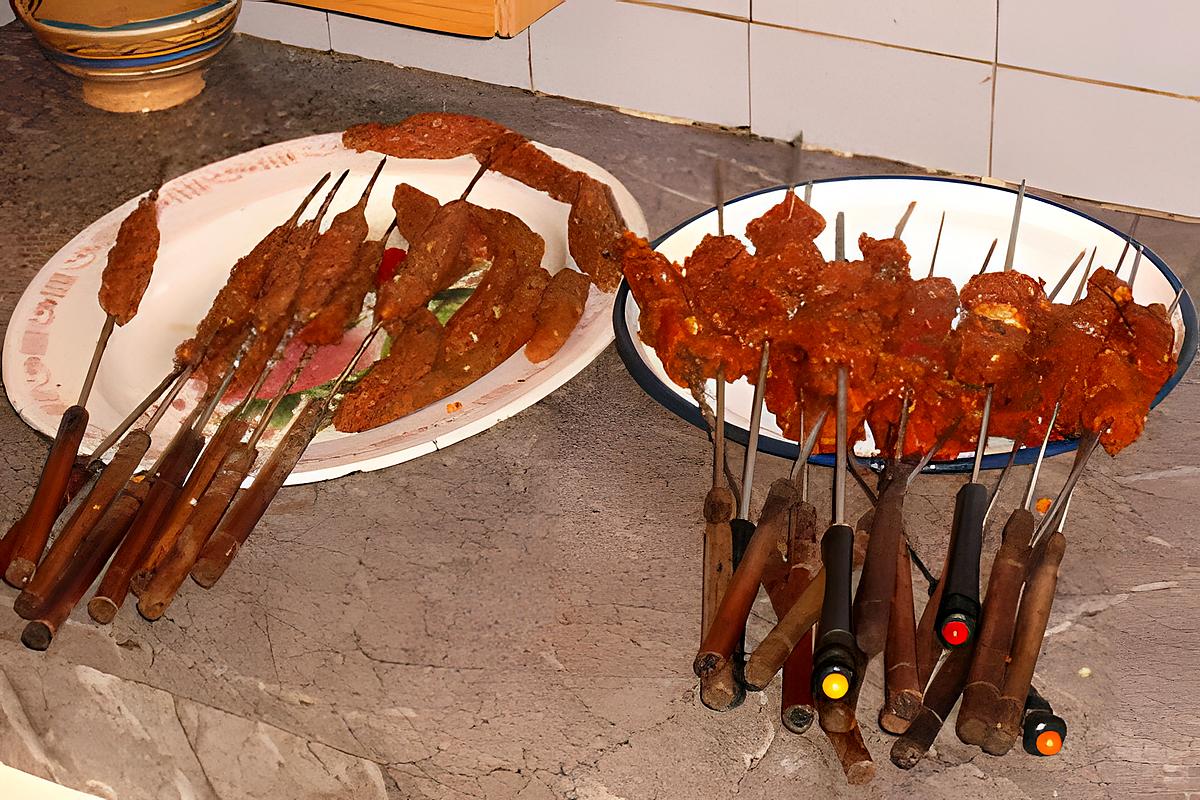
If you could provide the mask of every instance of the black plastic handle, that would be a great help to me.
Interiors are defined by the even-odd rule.
[[[856,654],[851,615],[854,530],[848,525],[833,525],[826,532],[821,542],[825,579],[823,602],[813,659],[813,686],[814,696],[837,700],[849,693],[856,680]],[[826,679],[835,674],[845,677],[844,690],[835,698],[826,691]]]
[[[942,579],[945,585],[936,621],[936,633],[944,646],[952,648],[964,645],[974,636],[980,613],[979,589],[980,583],[980,567],[985,517],[989,499],[987,490],[981,483],[967,483],[957,492],[946,572]]]
[[[1026,701],[1023,714],[1023,747],[1029,754],[1039,757],[1048,757],[1057,755],[1064,743],[1067,735],[1067,722],[1055,713],[1049,703],[1031,686]]]

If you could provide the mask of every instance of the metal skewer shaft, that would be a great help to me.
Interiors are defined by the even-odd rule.
[[[1140,221],[1140,215],[1135,215],[1131,224],[1124,238],[1125,240],[1120,256],[1116,265],[1113,270],[1115,275],[1119,276],[1119,274],[1134,238]]]
[[[1128,282],[1131,293],[1135,291],[1135,284],[1144,251],[1144,246],[1139,244],[1135,255]]]
[[[943,231],[946,214],[943,210],[940,220],[933,251],[931,258],[930,265],[927,277],[931,278],[933,277]]]
[[[93,451],[87,460],[93,462],[102,457],[137,421],[186,370],[190,377],[191,371],[185,367],[176,366],[172,370],[130,413]]]
[[[761,419],[768,366],[770,341],[763,341],[759,369],[755,386],[750,417],[748,439],[743,468],[741,502],[739,508],[739,518],[744,521],[749,519],[755,463],[761,424]],[[735,563],[737,554],[736,529],[735,531]]]
[[[982,265],[977,274],[982,275],[987,271],[991,259],[998,244],[998,238],[995,238],[989,247],[984,259]]]
[[[843,211],[839,211],[836,215],[835,222],[835,255],[834,260],[840,262],[846,260],[845,253],[845,215]]]
[[[1075,270],[1082,261],[1086,253],[1086,248],[1081,250],[1068,269],[1056,284],[1048,295],[1048,299],[1053,302],[1057,295],[1062,289]],[[1094,259],[1095,247],[1092,254]]]
[[[893,238],[899,239],[903,232],[918,203],[914,200],[909,203],[894,229]]]
[[[1085,289],[1088,283],[1088,279],[1091,273],[1097,251],[1097,247],[1093,247],[1093,250],[1086,266],[1082,274],[1080,282],[1072,299],[1072,303],[1079,302],[1083,295]]]
[[[1021,506],[1027,511],[1032,512],[1034,507],[1036,486],[1047,447],[1054,428],[1061,405],[1059,401],[1055,406],[1045,434],[1039,449],[1038,455],[1031,472],[1028,485]]]
[[[77,405],[82,407],[86,405],[100,365],[101,360],[115,326],[115,315],[107,314],[95,346],[84,381],[81,388]]]
[[[1009,239],[1004,264],[1004,272],[1012,271],[1022,208],[1025,195],[1026,183],[1022,180],[1016,197]]]

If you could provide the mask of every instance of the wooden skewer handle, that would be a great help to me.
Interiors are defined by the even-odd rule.
[[[700,695],[702,704],[711,710],[721,712],[733,710],[742,704],[745,698],[745,689],[737,679],[732,661],[726,661],[700,678]]]
[[[64,574],[34,620],[29,621],[22,634],[22,643],[31,649],[46,650],[57,632],[103,568],[104,564],[118,546],[138,510],[140,502],[137,492],[124,494],[111,504],[80,546]]]
[[[204,588],[210,588],[223,574],[241,547],[260,520],[316,433],[325,409],[325,403],[310,400],[301,410],[248,489],[239,492],[217,529],[202,550],[191,572],[193,579]]]
[[[786,529],[789,508],[798,500],[799,495],[794,485],[787,478],[773,482],[759,522],[731,579],[728,587],[693,664],[696,675],[702,675],[731,657],[743,634],[748,616],[756,596],[771,552]],[[734,532],[734,555],[736,563],[737,538]]]
[[[825,571],[822,567],[804,591],[799,595],[786,615],[780,619],[751,655],[745,666],[744,680],[749,687],[758,690],[766,687],[783,666],[791,653],[816,623],[820,615],[825,589]]]
[[[885,683],[885,702],[879,713],[879,725],[885,732],[902,735],[919,713],[922,701],[922,686],[919,680],[916,662],[916,625],[912,589],[911,567],[905,535],[900,535],[896,557],[896,578],[890,608],[887,640],[884,655]]]
[[[150,581],[139,598],[138,611],[148,620],[156,620],[162,616],[192,568],[210,534],[219,522],[245,477],[253,465],[258,450],[241,445],[230,452],[199,501],[168,555],[160,562]]]
[[[783,667],[781,706],[781,720],[786,729],[796,734],[803,734],[810,728],[815,717],[815,708],[812,687],[812,660],[813,632],[811,627],[789,655]]]
[[[1033,515],[1023,508],[1017,508],[1005,525],[1002,541],[992,565],[975,650],[957,719],[956,730],[961,742],[982,746],[988,735],[988,731],[998,723],[1001,712],[1000,689],[1006,670],[1006,664],[1013,640],[1018,605],[1027,568],[1030,542],[1036,524]]]
[[[208,487],[234,446],[247,431],[249,425],[245,420],[227,417],[204,449],[174,502],[163,518],[146,552],[135,569],[131,581],[131,591],[139,597],[152,578],[155,569],[171,550],[189,519],[193,516],[196,503]]]
[[[854,633],[859,648],[869,660],[882,652],[886,643],[890,610],[897,570],[896,543],[902,538],[904,497],[907,484],[907,473],[901,472],[894,477],[881,494],[873,516],[862,573],[854,601]]]
[[[14,609],[23,619],[32,620],[39,614],[39,607],[50,594],[55,584],[63,575],[81,543],[105,513],[111,504],[125,488],[150,446],[150,436],[140,429],[129,433],[122,441],[110,463],[103,468],[91,490],[53,543],[33,577],[14,603]]]
[[[203,437],[185,426],[173,439],[164,457],[157,477],[150,478],[151,484],[126,536],[109,565],[95,595],[88,604],[89,615],[100,624],[110,623],[126,598],[133,569],[145,551],[162,516],[179,492],[181,485],[203,446]]]
[[[732,562],[732,540],[729,522],[733,512],[733,500],[731,491],[724,487],[714,487],[708,492],[704,506],[706,524],[704,537],[701,642],[707,634],[727,589],[733,571]]]
[[[89,420],[88,412],[83,406],[75,405],[68,408],[62,418],[42,471],[30,508],[9,530],[8,536],[13,537],[10,561],[5,567],[4,580],[16,588],[24,588],[32,576],[45,548],[52,526],[64,502],[67,483]]]
[[[833,747],[841,765],[848,783],[852,785],[864,785],[874,778],[876,770],[875,765],[862,737],[861,730],[856,723],[849,731],[841,732],[824,731]]]
[[[913,768],[929,750],[958,699],[965,683],[973,649],[973,641],[951,651],[925,691],[922,709],[905,733],[895,742],[891,751],[891,760],[897,766],[905,770]]]
[[[1005,755],[1021,735],[1021,715],[1029,690],[1050,614],[1057,583],[1058,571],[1065,551],[1066,541],[1061,532],[1053,532],[1047,540],[1043,558],[1034,565],[1020,603],[1008,668],[1001,692],[1003,709],[997,726],[990,730],[982,749],[993,755]]]

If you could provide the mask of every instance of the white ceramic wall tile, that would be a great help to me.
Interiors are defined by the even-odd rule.
[[[1200,97],[1200,58],[1197,54],[1197,33],[1200,29],[1200,3],[1177,0],[1143,0],[1137,4],[1116,0],[1004,0],[1000,3],[999,60],[1003,64],[1036,68],[1059,73]]]
[[[534,85],[539,91],[647,112],[730,126],[749,125],[747,23],[703,15],[604,0],[569,0],[530,28]]]
[[[753,0],[752,18],[757,21],[869,40],[992,61],[995,52],[996,0]]]
[[[949,57],[926,54],[752,24],[751,29],[751,87],[752,131],[769,137],[789,139],[802,130],[808,143],[868,155],[883,156],[922,166],[973,175],[983,175],[987,172],[991,94],[991,66]]]
[[[510,39],[477,39],[444,34],[330,13],[331,46],[333,50],[388,62],[508,86],[530,89],[528,30]]]
[[[1200,216],[1200,147],[1200,102],[1109,87],[1001,68],[998,75],[992,174],[1008,180],[1028,179],[1030,184],[1081,197]]]
[[[293,45],[319,50],[330,50],[327,17],[326,12],[271,2],[247,0],[243,3],[236,25],[236,31]]]
[[[662,3],[703,11],[749,19],[751,12],[751,0],[661,0]]]

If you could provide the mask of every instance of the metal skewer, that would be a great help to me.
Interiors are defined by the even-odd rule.
[[[987,270],[994,252],[998,244],[998,238],[994,238],[986,254],[981,267],[977,274],[982,276]]]
[[[1175,298],[1167,309],[1167,316],[1169,320],[1178,308],[1182,297],[1185,293],[1186,290],[1181,286],[1177,292]]]
[[[1145,247],[1139,243],[1131,269],[1130,277],[1128,283],[1131,293],[1134,291],[1134,287]]]
[[[894,231],[893,238],[900,238],[909,220],[917,205],[916,201],[911,201],[897,224]]]
[[[1072,303],[1078,302],[1082,297],[1090,276],[1096,255],[1097,248],[1093,246],[1093,251],[1083,272],[1078,286],[1072,300]]]
[[[845,261],[845,217],[844,212],[840,211],[836,214],[835,223],[835,261]]]
[[[932,279],[940,246],[946,214],[943,210],[940,221],[937,234],[927,277]]]
[[[1022,180],[1016,197],[1010,234],[1004,265],[1004,272],[1012,271],[1014,259],[1021,213],[1023,202],[1025,195],[1026,181]]]
[[[1122,266],[1137,230],[1140,219],[1140,215],[1135,215],[1131,224],[1125,236],[1125,241],[1117,264],[1114,268],[1114,274],[1119,275]]]
[[[1086,254],[1086,248],[1081,250],[1068,269],[1056,284],[1049,294],[1048,299],[1052,302],[1074,272]],[[1095,252],[1095,247],[1093,250],[1093,259]]]

